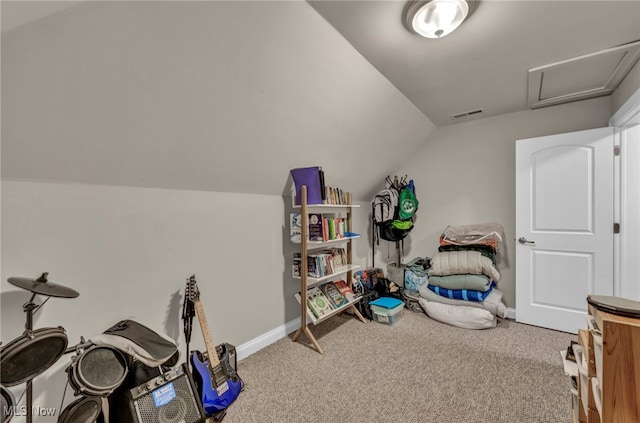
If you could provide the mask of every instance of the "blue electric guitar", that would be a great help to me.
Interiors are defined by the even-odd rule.
[[[208,416],[223,411],[235,401],[243,387],[243,382],[229,363],[227,354],[225,352],[221,362],[213,342],[199,297],[200,293],[197,287],[194,275],[187,280],[186,299],[193,302],[206,346],[206,355],[198,351],[193,351],[190,358],[193,370],[194,379],[198,387],[203,408]]]

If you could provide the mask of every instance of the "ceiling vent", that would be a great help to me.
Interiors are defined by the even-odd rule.
[[[477,109],[469,111],[468,111],[455,114],[451,115],[452,120],[457,120],[468,117],[472,117],[472,116],[476,117],[483,113],[483,109]]]
[[[529,70],[528,79],[528,105],[532,109],[570,102],[600,96],[608,95],[612,93],[633,67],[640,57],[640,41],[631,43],[594,53],[539,67]]]

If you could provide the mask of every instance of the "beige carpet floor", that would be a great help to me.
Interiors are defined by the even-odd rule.
[[[392,326],[371,322],[365,324],[350,317],[335,317],[311,328],[325,352],[322,356],[311,348],[303,334],[301,342],[292,342],[290,335],[238,362],[238,372],[245,382],[245,389],[229,408],[223,423],[278,422],[405,422],[464,423],[569,423],[571,401],[569,377],[564,374],[559,352],[578,338],[574,335],[516,323],[508,320],[500,320],[496,328],[484,330],[465,330],[434,321],[425,314],[404,310],[400,319]]]

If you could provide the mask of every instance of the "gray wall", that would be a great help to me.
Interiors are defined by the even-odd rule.
[[[289,168],[321,164],[335,185],[349,188],[358,199],[368,199],[373,179],[392,168],[425,140],[434,125],[305,1],[285,1],[86,2],[48,18],[5,33],[2,37],[2,176],[7,177],[117,185],[282,195]],[[374,167],[361,165],[386,157]],[[392,144],[397,154],[387,155]]]
[[[180,316],[186,278],[195,272],[201,292],[202,301],[214,341],[226,341],[238,346],[286,322],[285,309],[291,289],[283,284],[284,260],[282,254],[283,197],[78,184],[14,181],[3,180],[2,185],[2,320],[2,341],[7,342],[23,332],[25,317],[21,307],[29,298],[28,292],[7,284],[6,279],[13,276],[38,277],[41,272],[50,272],[49,279],[79,291],[80,297],[73,299],[52,298],[35,317],[35,328],[64,326],[71,345],[78,343],[82,335],[88,340],[122,319],[134,319],[184,344]],[[43,407],[59,407],[66,379],[64,368],[70,363],[71,355],[66,355],[45,373],[36,378],[34,404]],[[192,348],[203,349],[200,328],[195,325]],[[23,391],[22,385],[14,388],[16,398]],[[66,402],[74,398],[67,391]]]
[[[35,327],[65,326],[71,345],[99,333],[120,319],[133,318],[182,343],[180,312],[185,279],[195,272],[214,341],[227,341],[250,352],[253,341],[270,332],[285,333],[285,325],[300,316],[293,294],[300,288],[290,277],[287,210],[288,170],[293,167],[319,164],[325,168],[328,184],[345,188],[366,199],[379,174],[424,142],[434,125],[305,2],[87,2],[44,20],[2,34],[2,86],[1,323],[3,343],[23,333],[25,315],[20,308],[30,294],[7,283],[9,276],[36,277],[47,270],[51,279],[80,291],[78,299],[51,299],[37,315]],[[59,407],[70,356],[66,356],[35,381],[35,404],[45,407]],[[365,238],[356,244],[355,261],[366,265],[370,251]],[[390,140],[399,140],[397,154],[374,166],[362,166],[388,154]],[[368,207],[361,208],[354,230],[366,233]],[[192,347],[203,348],[197,326]],[[18,397],[24,386],[13,388]]]
[[[276,329],[282,337],[285,333],[285,325],[299,317],[299,305],[293,296],[299,289],[299,282],[291,278],[291,244],[286,210],[291,209],[285,197],[276,196],[65,183],[2,180],[2,215],[1,326],[2,340],[6,342],[19,336],[24,329],[25,317],[21,307],[29,298],[29,293],[8,283],[7,279],[14,276],[35,278],[47,270],[50,280],[78,290],[80,297],[73,299],[51,298],[36,316],[34,328],[63,326],[66,330],[70,346],[78,343],[82,335],[88,340],[122,319],[133,319],[175,339],[184,358],[183,323],[180,316],[186,277],[196,274],[206,318],[215,342],[228,342],[237,346],[240,359],[252,352],[251,342]],[[65,369],[70,363],[71,355],[66,355],[45,373],[36,378],[34,404],[43,407],[59,407],[66,379]],[[354,247],[354,262],[367,266],[370,245],[364,238]],[[368,207],[356,209],[353,230],[366,233]],[[191,348],[203,350],[202,334],[196,319]],[[24,389],[22,385],[12,389],[17,398]],[[74,398],[68,392],[65,404]]]
[[[397,174],[407,174],[416,181],[416,188],[420,206],[415,228],[405,242],[405,262],[417,256],[432,256],[437,249],[439,236],[447,225],[455,225],[496,222],[504,227],[505,237],[497,266],[502,278],[497,287],[505,292],[504,300],[508,307],[515,307],[515,253],[514,249],[515,229],[515,140],[606,126],[610,115],[610,97],[601,97],[593,99],[529,111],[525,111],[437,128],[428,139],[407,161]],[[377,253],[385,260],[387,253],[385,247]]]
[[[18,29],[2,37],[2,198],[1,271],[2,339],[5,343],[23,331],[24,315],[20,309],[29,294],[6,283],[9,276],[35,277],[47,270],[52,280],[72,287],[82,293],[78,299],[51,299],[36,318],[36,327],[65,326],[71,343],[98,333],[121,318],[135,318],[181,342],[179,311],[185,278],[196,273],[213,338],[240,346],[297,318],[296,287],[290,276],[286,191],[288,168],[319,163],[325,167],[330,183],[351,189],[359,199],[369,200],[385,174],[409,174],[416,182],[421,206],[416,228],[405,245],[407,258],[434,254],[440,231],[448,224],[496,221],[506,227],[505,253],[500,262],[507,305],[513,307],[514,169],[514,140],[605,125],[611,113],[609,97],[440,128],[430,135],[434,126],[304,2],[213,2],[191,2],[189,10],[164,2],[83,4],[44,21]],[[66,357],[37,379],[36,398],[40,406],[58,407],[65,378]],[[356,263],[371,264],[370,238],[364,236],[355,246]],[[368,204],[365,200],[356,214],[354,231],[369,234]],[[378,248],[376,264],[387,258],[384,247]],[[388,154],[390,140],[397,142],[393,156]],[[202,347],[198,336],[194,336],[194,348]]]

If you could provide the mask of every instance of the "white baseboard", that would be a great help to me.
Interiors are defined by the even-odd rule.
[[[507,308],[507,315],[506,317],[510,319],[515,320],[516,316],[516,312],[515,308]]]
[[[237,347],[236,348],[237,360],[241,360],[286,336],[300,327],[301,320],[299,317],[255,338]]]

